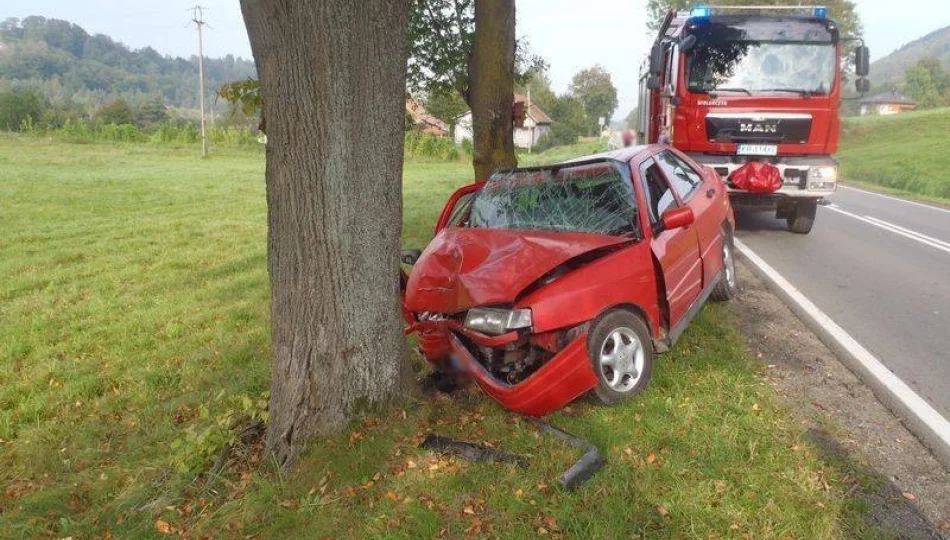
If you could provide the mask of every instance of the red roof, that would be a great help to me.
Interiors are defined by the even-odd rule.
[[[553,123],[552,119],[532,101],[528,110],[527,113],[537,124],[549,124]],[[515,93],[514,96],[514,103],[527,102],[527,96]]]

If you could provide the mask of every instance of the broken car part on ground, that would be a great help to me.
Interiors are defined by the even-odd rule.
[[[734,220],[726,190],[717,173],[662,145],[647,145],[583,158],[562,164],[498,172],[486,182],[462,187],[449,199],[436,226],[436,236],[415,262],[412,272],[402,278],[407,333],[418,333],[420,351],[434,369],[470,378],[508,410],[531,416],[544,416],[586,393],[603,404],[617,403],[641,391],[650,379],[654,355],[671,347],[707,298],[729,300],[736,292],[732,239]]]

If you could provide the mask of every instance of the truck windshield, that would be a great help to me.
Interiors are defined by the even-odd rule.
[[[562,232],[578,232],[616,235],[633,234],[638,236],[638,214],[632,185],[623,165],[612,161],[536,169],[517,170],[494,174],[477,194],[473,205],[469,226],[482,228],[544,230]]]
[[[794,92],[813,94],[828,94],[833,84],[836,70],[836,50],[834,44],[736,41],[713,42],[699,42],[691,52],[688,63],[688,88],[694,92],[734,91],[747,93]]]

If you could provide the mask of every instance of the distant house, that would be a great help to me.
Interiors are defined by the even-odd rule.
[[[860,110],[860,115],[891,115],[915,109],[918,102],[899,93],[895,88],[887,92],[873,96],[863,98],[859,100]]]
[[[433,116],[419,103],[412,99],[406,99],[406,112],[412,123],[412,129],[418,132],[438,136],[449,136],[449,129],[447,125],[439,119]]]
[[[529,148],[535,146],[542,137],[549,133],[553,122],[551,118],[533,102],[526,110],[524,123],[523,127],[513,126],[513,133],[514,145],[519,148]],[[472,122],[472,113],[470,111],[459,117],[455,127],[454,138],[456,144],[460,145],[466,140],[471,141],[473,137]],[[514,103],[527,103],[527,97],[519,94],[514,94]]]

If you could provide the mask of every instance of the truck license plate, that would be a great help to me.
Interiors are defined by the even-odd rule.
[[[737,155],[756,156],[777,156],[777,145],[767,145],[745,144],[739,144],[737,148]]]

